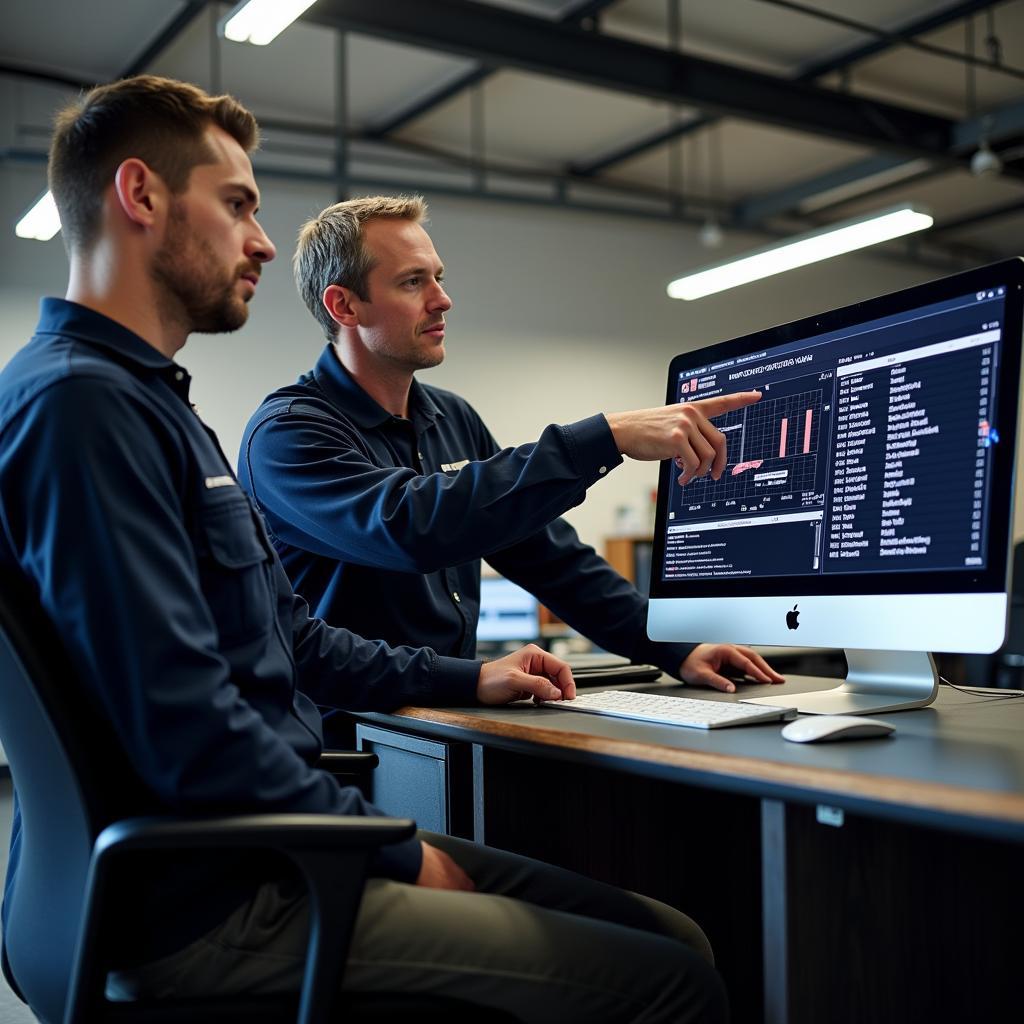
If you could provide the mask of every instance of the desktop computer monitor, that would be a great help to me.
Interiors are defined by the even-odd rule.
[[[935,699],[938,681],[931,650],[989,654],[1002,644],[1006,628],[1021,355],[1024,261],[1013,259],[675,357],[670,365],[667,402],[688,402],[754,388],[762,393],[758,403],[714,419],[727,440],[727,467],[718,482],[707,475],[680,487],[671,461],[661,467],[652,568],[648,634],[659,641],[701,641],[845,648],[849,671],[841,687],[810,693],[753,699],[813,713],[866,713],[921,706]]]
[[[511,581],[501,577],[485,577],[481,579],[480,603],[476,637],[480,646],[495,649],[503,645],[518,644],[535,641],[539,636],[539,603],[534,596]]]

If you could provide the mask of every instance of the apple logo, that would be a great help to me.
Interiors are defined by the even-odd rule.
[[[786,614],[786,621],[787,627],[791,630],[795,630],[799,628],[799,615],[798,606],[796,603],[793,609]]]

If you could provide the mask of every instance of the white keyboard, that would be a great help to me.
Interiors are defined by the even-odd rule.
[[[654,723],[706,729],[777,720],[791,720],[797,717],[796,709],[784,707],[773,707],[681,697],[664,694],[639,693],[628,691],[581,692],[574,700],[546,702],[540,706],[561,710],[613,716]]]

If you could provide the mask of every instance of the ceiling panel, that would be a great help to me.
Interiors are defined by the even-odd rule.
[[[664,126],[666,116],[664,104],[541,76],[503,70],[487,79],[483,84],[485,150],[487,158],[530,162],[553,169],[561,169],[570,161]],[[465,93],[424,117],[400,136],[426,141],[467,152],[472,112],[469,93]]]
[[[105,0],[101,3],[71,0],[16,0],[3,3],[3,30],[0,34],[0,62],[12,62],[88,81],[105,81],[129,65],[185,6],[182,0]]]
[[[845,165],[866,155],[867,151],[859,147],[829,139],[819,139],[808,135],[730,119],[725,119],[688,137],[683,144],[684,177],[689,191],[705,196],[710,194],[732,202],[744,196],[782,187]],[[612,172],[617,180],[633,181],[654,187],[667,187],[669,170],[668,147],[663,147],[618,165]],[[721,150],[721,178],[713,180],[715,161],[713,154],[718,146]]]

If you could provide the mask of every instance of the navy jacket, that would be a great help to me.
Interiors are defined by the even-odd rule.
[[[37,333],[0,374],[0,560],[27,576],[62,634],[82,683],[114,729],[158,809],[180,812],[305,812],[379,814],[354,788],[340,788],[331,776],[312,767],[322,748],[321,720],[314,703],[357,709],[391,709],[403,703],[473,703],[479,665],[367,641],[310,617],[305,601],[295,596],[260,522],[212,434],[188,403],[189,375],[132,332],[95,312],[62,300],[46,299]],[[205,885],[207,928],[245,897],[238,877],[211,877],[188,886]],[[419,871],[420,845],[412,840],[384,850],[375,873],[412,881]],[[9,877],[18,870],[18,821],[14,823]],[[163,892],[170,918],[178,896],[172,880]],[[169,949],[185,933],[165,921]]]
[[[274,544],[295,587],[324,620],[391,643],[422,643],[446,654],[473,657],[479,605],[480,558],[535,595],[559,617],[604,648],[675,673],[693,645],[654,644],[646,638],[647,601],[587,545],[559,515],[582,502],[588,488],[622,462],[604,416],[598,415],[568,426],[550,425],[536,443],[501,450],[471,405],[452,393],[413,381],[409,420],[390,415],[358,386],[327,345],[314,370],[268,397],[249,421],[239,457],[239,478],[266,518]]]

